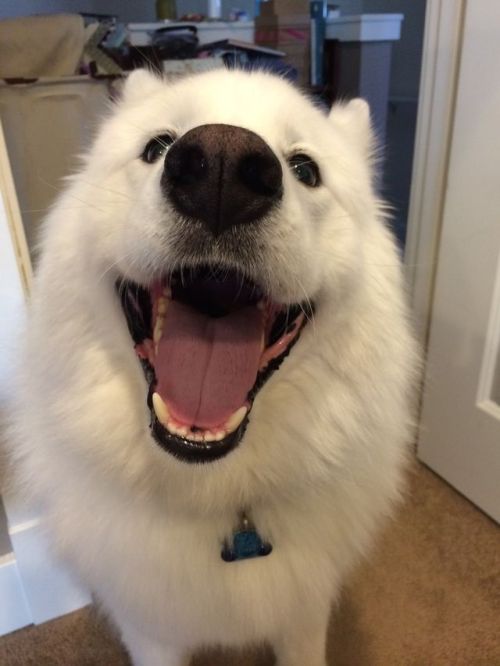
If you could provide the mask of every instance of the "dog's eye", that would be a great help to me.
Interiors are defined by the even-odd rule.
[[[155,162],[166,153],[171,144],[174,142],[174,137],[169,134],[162,134],[151,139],[146,145],[141,155],[141,159],[146,163],[151,164]]]
[[[311,187],[318,187],[321,182],[319,169],[317,164],[308,156],[304,154],[297,154],[289,158],[289,164],[295,177],[306,186]]]

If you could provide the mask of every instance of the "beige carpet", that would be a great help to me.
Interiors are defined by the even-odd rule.
[[[341,603],[333,612],[328,648],[329,662],[332,666],[500,666],[500,528],[427,469],[419,464],[412,477],[408,500],[395,521],[381,538],[373,558],[360,569],[346,587]],[[92,610],[86,609],[41,626],[28,628],[0,638],[0,666],[125,666],[129,663],[126,655],[102,619]],[[272,666],[272,655],[264,653],[223,655],[215,653],[195,659],[195,666]]]

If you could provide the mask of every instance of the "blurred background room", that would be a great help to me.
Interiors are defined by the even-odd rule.
[[[500,140],[497,126],[500,113],[500,6],[495,0],[312,0],[0,0],[0,439],[7,436],[7,405],[13,382],[16,348],[37,261],[37,247],[42,220],[63,186],[63,178],[74,171],[128,71],[141,66],[156,70],[169,79],[217,67],[266,68],[293,81],[326,108],[336,101],[361,96],[369,102],[379,150],[377,187],[391,209],[390,224],[401,250],[416,333],[429,362],[422,373],[413,470],[407,502],[371,560],[348,585],[340,607],[333,612],[329,653],[336,666],[399,666],[403,664],[490,666],[500,665],[500,392],[500,187]],[[92,599],[49,554],[36,511],[10,486],[8,469],[0,454],[0,664],[4,666],[43,665],[80,666],[92,664],[125,665],[128,659],[110,629],[89,609]],[[239,661],[240,666],[271,666],[270,656],[264,654]],[[231,664],[220,656],[195,664]]]

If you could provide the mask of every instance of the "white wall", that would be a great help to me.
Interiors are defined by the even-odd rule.
[[[25,301],[22,283],[17,263],[3,199],[0,194],[0,320],[1,324],[0,329],[0,412],[8,397],[11,388],[12,366],[15,355],[16,344],[19,327],[20,319],[24,313]]]
[[[5,483],[5,474],[2,444],[7,409],[6,405],[12,388],[12,373],[20,320],[25,311],[25,295],[16,257],[4,200],[2,193],[4,163],[0,167],[0,331],[0,493]],[[9,554],[11,549],[5,513],[0,495],[0,598],[8,589],[14,596],[12,601],[13,617],[7,617],[0,611],[0,635],[4,632],[17,628],[25,623],[25,608],[16,572]],[[2,145],[0,133],[0,151]]]
[[[0,0],[0,18],[14,17],[35,14],[40,14],[62,12],[78,13],[79,12],[111,14],[117,15],[122,22],[132,22],[151,21],[155,20],[155,0]],[[222,0],[222,9],[223,15],[227,16],[233,7],[247,11],[253,18],[255,4],[255,0]],[[207,0],[177,0],[178,12],[180,16],[185,13],[206,12]]]
[[[222,17],[227,18],[233,8],[235,8],[246,11],[250,19],[254,17],[256,2],[255,0],[221,0],[221,7]],[[181,16],[188,13],[207,13],[207,0],[176,0],[178,15]]]

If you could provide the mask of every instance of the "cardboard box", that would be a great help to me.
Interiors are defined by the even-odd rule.
[[[255,19],[255,43],[283,51],[287,54],[284,60],[298,70],[298,81],[302,86],[309,83],[310,71],[310,17],[308,13],[279,15],[272,13],[264,13]],[[286,2],[285,4],[302,4],[300,3]]]
[[[286,44],[301,45],[307,45],[310,40],[310,21],[308,16],[300,15],[291,15],[284,17],[271,16],[269,17],[258,17],[255,22],[255,43],[280,49],[282,45]]]
[[[288,15],[305,15],[309,16],[309,7],[310,3],[309,0],[269,0],[266,2],[260,2],[260,16],[278,15],[282,17]]]
[[[27,239],[33,261],[39,246],[40,224],[59,193],[62,179],[77,168],[80,164],[79,154],[89,146],[100,119],[108,113],[110,92],[108,79],[91,79],[86,76],[46,78],[11,84],[0,82],[0,113],[12,171]]]

